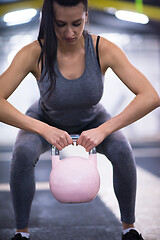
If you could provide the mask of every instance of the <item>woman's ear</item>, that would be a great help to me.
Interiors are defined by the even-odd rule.
[[[88,21],[88,10],[85,14],[85,23],[89,22]]]

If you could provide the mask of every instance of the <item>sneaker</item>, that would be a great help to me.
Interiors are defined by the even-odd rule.
[[[144,240],[141,235],[142,234],[140,234],[135,230],[131,229],[130,231],[123,235],[122,236],[122,240]]]
[[[10,239],[13,240],[30,240],[30,238],[22,237],[23,236],[19,233],[18,233],[12,238]]]

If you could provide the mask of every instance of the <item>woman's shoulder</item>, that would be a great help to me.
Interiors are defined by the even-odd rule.
[[[41,48],[39,44],[38,40],[36,40],[32,42],[25,46],[21,49],[21,53],[23,54],[31,60],[32,58],[32,60],[36,60],[37,58],[37,61],[39,57],[41,52]]]
[[[92,38],[92,40],[95,47],[97,42],[98,36],[101,37],[99,39],[99,43],[98,47],[103,50],[108,48],[109,49],[112,47],[113,43],[107,39],[99,35],[91,34],[90,35]]]
[[[120,55],[121,51],[119,47],[115,44],[106,38],[105,38],[101,36],[100,37],[98,46],[98,50],[100,62],[101,68],[104,74],[106,70],[110,65],[111,67],[112,62],[117,62],[115,61],[118,55]],[[92,34],[93,43],[96,50],[97,35],[94,35]]]
[[[37,40],[36,40],[32,42],[27,45],[26,45],[20,49],[16,55],[20,56],[20,58],[25,58],[25,59],[28,63],[28,59],[30,61],[37,59],[40,55],[41,51],[41,49]]]
[[[98,47],[99,54],[102,56],[107,54],[108,57],[111,57],[115,55],[115,54],[119,54],[121,51],[120,47],[119,47],[114,43],[108,39],[102,36],[100,36]],[[97,37],[99,36],[95,35],[91,35],[94,43],[95,45],[97,41]]]
[[[41,48],[38,41],[36,40],[32,42],[27,45],[26,45],[19,50],[15,57],[15,59],[20,65],[24,64],[25,61],[25,66],[31,71],[36,67],[40,56],[41,50]]]
[[[37,73],[39,68],[38,65],[39,58],[41,53],[41,48],[38,42],[36,40],[26,45],[19,50],[13,59],[11,64],[10,67],[16,68],[17,65],[19,69],[20,69],[27,73],[31,72],[33,73]],[[33,75],[37,75],[39,74],[35,74]]]

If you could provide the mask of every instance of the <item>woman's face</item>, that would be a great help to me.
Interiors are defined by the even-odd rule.
[[[62,6],[54,2],[54,12],[55,18],[54,22],[55,32],[58,40],[65,43],[72,44],[76,43],[81,37],[84,29],[85,24],[87,20],[88,13],[86,13],[84,7],[83,3],[79,3],[78,5],[71,7]]]

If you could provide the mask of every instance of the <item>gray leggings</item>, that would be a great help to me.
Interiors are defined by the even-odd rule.
[[[13,205],[15,213],[16,225],[16,229],[23,229],[28,227],[29,221],[30,210],[35,191],[35,178],[34,173],[35,167],[34,167],[41,154],[49,150],[51,146],[47,141],[40,136],[36,134],[22,130],[20,130],[18,134],[14,148],[11,165],[10,183]],[[121,216],[121,221],[130,224],[134,223],[135,219],[134,213],[135,211],[136,180],[136,171],[135,162],[130,144],[121,131],[116,131],[107,137],[97,148],[97,152],[104,154],[111,162],[113,167],[113,176],[114,190],[119,204]],[[111,117],[105,112],[101,112],[96,118],[96,119],[89,124],[85,128],[81,129],[77,129],[77,131],[72,133],[79,133],[84,130],[90,129],[98,126]],[[41,112],[39,115],[37,109],[35,112],[35,107],[31,107],[26,114],[42,121],[46,120]],[[71,133],[70,130],[68,128],[68,132]],[[67,128],[62,128],[67,131]]]

